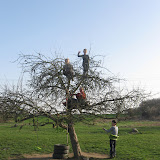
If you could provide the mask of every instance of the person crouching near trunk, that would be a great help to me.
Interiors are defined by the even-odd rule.
[[[111,133],[109,137],[110,139],[110,158],[114,158],[116,155],[116,142],[118,138],[118,127],[116,126],[117,122],[114,120],[112,120],[112,127],[109,129],[108,130],[104,128],[102,129],[104,130],[108,133]]]

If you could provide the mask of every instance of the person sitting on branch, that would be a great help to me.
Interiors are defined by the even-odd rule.
[[[73,81],[73,66],[71,65],[68,58],[66,59],[65,60],[65,65],[63,67],[63,74],[69,79],[67,80],[71,80],[72,79]]]
[[[80,50],[78,53],[78,57],[82,57],[83,59],[83,64],[82,62],[83,70],[83,74],[86,75],[84,74],[88,73],[89,67],[89,56],[87,54],[87,49],[84,49],[83,51],[84,55],[80,55]]]
[[[77,104],[77,100],[74,94],[71,94],[67,88],[66,91],[66,102],[63,102],[63,105],[68,107],[66,108],[69,109],[71,109],[69,110],[75,109]]]
[[[77,99],[80,100],[86,99],[86,95],[83,88],[81,86],[80,91],[80,93],[77,93],[76,96]]]
[[[76,94],[71,94],[68,90],[67,88],[66,92],[66,96],[67,94],[66,101],[67,102],[63,102],[63,105],[68,107],[66,108],[71,110],[74,109],[82,110],[80,109],[85,109],[88,104],[86,100],[86,95],[83,88],[81,86],[80,91],[80,92]]]
[[[80,91],[80,93],[77,93],[76,96],[78,102],[82,109],[82,106],[87,106],[86,97],[86,95],[83,88],[81,86]]]

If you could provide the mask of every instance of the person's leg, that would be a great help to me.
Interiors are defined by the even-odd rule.
[[[69,72],[68,71],[67,76],[68,79],[73,81],[73,72]]]
[[[110,156],[112,159],[112,140],[110,138]]]
[[[83,64],[83,70],[84,74],[88,73],[89,65],[87,64]]]
[[[77,109],[77,99],[72,98],[71,100],[73,100],[71,102],[74,109]]]
[[[68,108],[66,109],[72,109],[72,105],[70,97],[68,100],[68,105],[67,103],[68,107],[67,105]]]
[[[113,140],[113,151],[112,156],[115,157],[116,155],[116,140]]]
[[[67,75],[68,80],[71,80],[72,78],[71,72],[68,71],[66,77]]]
[[[73,81],[74,74],[73,70],[72,72],[71,70],[71,75]]]

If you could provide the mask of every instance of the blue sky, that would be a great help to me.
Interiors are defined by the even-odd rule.
[[[69,57],[71,60],[75,58],[78,51],[84,48],[91,48],[91,55],[105,55],[105,66],[114,73],[129,80],[128,85],[140,85],[153,93],[160,92],[159,82],[160,80],[160,27],[160,0],[77,0],[7,0],[0,0],[0,84],[5,84],[7,79],[9,83],[14,83],[19,78],[21,70],[18,67],[17,63],[12,63],[10,62],[18,58],[18,54],[22,52],[25,54],[40,52],[47,55],[56,51],[62,53],[65,57]]]

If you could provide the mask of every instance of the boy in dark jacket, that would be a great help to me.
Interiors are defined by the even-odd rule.
[[[88,71],[89,67],[89,56],[87,54],[87,49],[84,49],[83,51],[84,55],[80,55],[80,50],[78,53],[78,57],[82,57],[83,59],[83,63],[82,64],[83,68],[83,72],[84,76]]]

